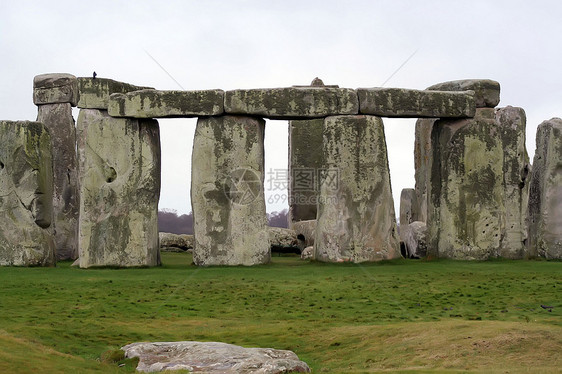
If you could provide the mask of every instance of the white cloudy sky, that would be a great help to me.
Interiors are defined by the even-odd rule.
[[[308,84],[317,75],[326,83],[351,88],[381,86],[410,55],[415,54],[387,83],[387,87],[423,88],[442,81],[469,78],[491,78],[502,84],[501,105],[523,106],[527,114],[527,145],[530,155],[534,154],[536,126],[543,120],[562,115],[562,3],[555,1],[494,1],[382,0],[361,1],[303,0],[263,1],[256,0],[112,1],[0,0],[0,120],[36,119],[36,109],[31,100],[33,76],[50,72],[65,72],[80,76],[90,76],[94,70],[102,77],[163,89],[179,89],[178,85],[147,54],[151,54],[184,89],[283,87]],[[190,212],[190,160],[195,120],[160,120],[163,154],[161,208],[170,208],[182,213]],[[396,205],[402,188],[414,187],[413,151],[414,120],[385,120],[393,191]],[[287,169],[287,121],[268,121],[266,132],[266,171]],[[284,209],[284,204],[270,204],[267,211]],[[268,198],[281,191],[266,191]]]

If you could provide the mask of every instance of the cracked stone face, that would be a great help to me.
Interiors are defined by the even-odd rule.
[[[44,126],[40,122],[18,121],[0,121],[0,265],[29,266],[43,266],[54,265],[54,244],[52,234],[53,211],[52,207],[53,187],[53,181],[51,147],[51,138]]]

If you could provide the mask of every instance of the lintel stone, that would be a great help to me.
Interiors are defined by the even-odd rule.
[[[368,114],[385,117],[426,118],[454,118],[473,117],[475,113],[475,106],[474,91],[464,91],[460,92],[448,91],[434,91],[396,88],[359,88],[357,91],[359,100],[360,112],[363,114]]]
[[[345,88],[321,87],[288,87],[287,88],[245,89],[227,91],[225,95],[225,112],[231,114],[241,114],[254,115],[274,119],[297,119],[316,118],[337,115],[353,115],[358,113],[359,107],[356,90]]]
[[[147,87],[137,86],[105,78],[94,78],[80,77],[77,78],[80,97],[77,106],[84,109],[100,109],[107,110],[109,103],[109,96],[114,93],[124,93],[147,89],[151,89],[151,87]]]
[[[497,81],[486,79],[468,79],[466,80],[461,80],[449,81],[433,85],[427,88],[427,90],[448,91],[466,91],[471,90],[475,92],[475,104],[477,108],[486,107],[494,108],[500,103],[500,85]]]
[[[72,106],[76,106],[79,99],[79,94],[77,78],[73,75],[64,73],[50,73],[35,76],[33,82],[33,101],[35,105],[62,103],[71,103]]]
[[[108,111],[111,116],[118,117],[151,118],[195,117],[206,116],[215,116],[223,114],[224,110],[224,91],[216,89],[212,90],[178,91],[142,90],[123,94],[113,94],[110,98]]]

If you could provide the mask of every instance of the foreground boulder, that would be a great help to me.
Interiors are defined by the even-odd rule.
[[[562,118],[553,118],[540,124],[537,130],[536,141],[536,149],[530,181],[529,204],[529,256],[534,257],[538,256],[550,259],[562,259]]]
[[[40,122],[16,121],[0,121],[0,265],[25,266],[50,266],[55,264],[55,248],[52,235],[53,208],[52,210],[53,186],[51,143],[51,138],[46,128]]]
[[[177,342],[133,343],[120,348],[125,352],[125,358],[139,357],[139,363],[136,370],[142,372],[153,372],[169,370],[186,370],[192,372],[196,372],[228,374],[275,374],[299,372],[303,373],[311,371],[307,364],[299,359],[297,355],[291,351],[266,348],[245,348],[230,344],[215,342],[204,342],[185,341]]]
[[[147,266],[155,266],[159,264],[158,229],[157,222],[157,208],[160,190],[160,157],[159,126],[155,120],[144,120],[113,118],[108,115],[106,111],[94,109],[81,109],[78,121],[78,135],[80,195],[79,254],[80,267],[105,266],[130,267]]]

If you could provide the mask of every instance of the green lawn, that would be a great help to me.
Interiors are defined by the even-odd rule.
[[[380,371],[445,372],[469,370],[479,372],[555,372],[562,367],[562,262],[532,261],[506,261],[470,262],[401,260],[376,264],[327,264],[306,262],[294,257],[274,257],[272,264],[266,266],[197,268],[191,265],[191,256],[181,253],[162,253],[163,267],[147,269],[78,269],[65,262],[54,268],[0,268],[0,372],[29,373],[105,372],[114,373],[131,372],[132,363],[121,367],[100,356],[131,342],[192,340],[219,341],[250,347],[268,347],[293,350],[317,372],[373,372]],[[540,305],[554,306],[544,310]]]

